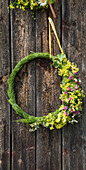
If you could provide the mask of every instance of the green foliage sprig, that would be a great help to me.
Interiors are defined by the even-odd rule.
[[[8,90],[9,102],[12,106],[12,107],[16,112],[16,113],[22,117],[23,118],[16,121],[19,122],[29,123],[31,130],[32,131],[36,130],[41,125],[47,128],[49,127],[50,129],[51,130],[55,128],[58,129],[62,128],[63,126],[67,124],[67,122],[71,123],[76,122],[77,124],[76,116],[80,116],[81,115],[82,107],[81,108],[82,102],[82,98],[85,97],[83,93],[83,89],[82,91],[80,87],[80,82],[81,82],[77,75],[79,69],[78,69],[76,64],[72,63],[68,60],[67,61],[66,55],[61,53],[55,57],[53,56],[52,55],[50,59],[50,55],[47,53],[33,53],[23,59],[16,65],[11,74],[8,80],[8,84],[9,86]],[[61,93],[59,98],[60,98],[62,103],[58,109],[51,113],[50,113],[46,116],[41,117],[37,117],[29,115],[26,113],[17,105],[15,97],[14,88],[14,80],[16,75],[25,63],[26,63],[31,60],[35,59],[38,58],[42,58],[49,59],[53,62],[52,63],[55,68],[58,68],[58,74],[62,77],[62,81],[60,85],[61,89],[62,89],[62,93]]]
[[[28,8],[32,9],[30,10],[40,9],[45,8],[43,9],[48,8],[49,1],[52,5],[54,2],[54,0],[11,0],[9,8],[10,7],[12,9],[19,8],[23,10],[27,9]]]

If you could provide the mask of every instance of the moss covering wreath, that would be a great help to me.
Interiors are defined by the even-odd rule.
[[[12,107],[16,112],[16,113],[22,117],[22,119],[17,120],[17,122],[21,122],[28,123],[30,126],[32,131],[36,130],[41,125],[47,128],[48,127],[51,129],[49,130],[55,129],[53,128],[59,129],[61,128],[69,122],[70,123],[76,122],[77,123],[76,117],[81,115],[82,106],[81,108],[82,100],[82,98],[85,97],[83,93],[83,89],[82,91],[80,87],[80,82],[81,82],[77,75],[77,73],[79,69],[76,64],[72,63],[67,59],[65,54],[59,54],[55,57],[51,55],[51,59],[50,56],[48,53],[33,53],[28,56],[27,56],[18,63],[13,70],[8,80],[8,86],[9,84],[8,90],[9,102],[12,106]],[[61,99],[62,103],[58,109],[51,113],[50,113],[46,116],[41,117],[37,117],[29,115],[26,113],[17,105],[15,97],[14,88],[14,80],[16,75],[25,63],[29,62],[28,61],[36,59],[36,58],[45,59],[49,59],[52,61],[52,65],[56,68],[58,68],[58,74],[62,77],[62,81],[60,85],[61,89],[62,89],[62,93],[59,98]]]

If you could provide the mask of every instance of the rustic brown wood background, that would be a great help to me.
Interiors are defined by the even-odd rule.
[[[18,9],[13,11],[8,12],[7,8],[9,4],[9,0],[0,0],[0,170],[86,170],[86,110],[85,97],[83,103],[83,107],[82,118],[79,119],[79,123],[74,125],[69,124],[60,130],[56,130],[50,131],[49,129],[41,128],[34,132],[33,133],[29,132],[29,126],[19,123],[15,123],[14,120],[18,118],[13,110],[9,104],[5,95],[7,95],[7,77],[14,67],[19,61],[30,53],[30,51],[37,52],[48,52],[48,45],[49,41],[48,32],[48,16],[51,16],[54,21],[56,29],[63,47],[64,51],[67,55],[70,60],[78,64],[79,68],[79,76],[82,81],[82,89],[86,92],[86,0],[56,0],[53,6],[54,10],[56,14],[56,19],[54,19],[49,8],[46,12],[38,11],[34,12],[27,10],[24,12]],[[16,77],[15,82],[15,88],[16,98],[17,102],[21,107],[26,112],[36,116],[42,116],[44,112],[46,114],[52,111],[59,107],[60,103],[59,99],[60,89],[60,79],[58,76],[58,71],[50,66],[50,62],[48,61],[38,59],[24,65],[24,66]],[[56,56],[59,52],[58,46],[55,37],[52,31],[52,54]],[[32,17],[34,14],[34,18]]]

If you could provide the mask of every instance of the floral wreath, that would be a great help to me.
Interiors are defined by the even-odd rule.
[[[53,4],[54,2],[54,0],[11,0],[9,8],[10,7],[12,9],[19,8],[23,10],[25,10],[25,9],[30,7],[31,10],[39,9],[44,8],[48,8],[49,3]]]
[[[51,131],[55,127],[58,129],[62,128],[65,124],[66,125],[68,121],[70,123],[77,122],[75,119],[78,114],[79,117],[81,113],[79,112],[83,109],[81,108],[82,100],[83,96],[84,98],[83,90],[81,90],[80,86],[80,82],[81,82],[77,75],[78,70],[79,70],[76,65],[77,64],[72,63],[68,60],[67,59],[65,54],[59,54],[55,57],[53,56],[52,55],[50,59],[50,55],[47,53],[33,53],[23,59],[16,65],[11,74],[8,80],[8,84],[9,86],[8,90],[9,102],[12,106],[12,107],[16,112],[16,113],[22,117],[23,118],[16,121],[20,122],[29,123],[32,128],[32,130],[35,130],[41,125],[45,127],[49,127]],[[37,58],[49,59],[52,61],[55,68],[58,68],[58,73],[62,78],[62,83],[60,84],[61,90],[62,88],[62,93],[59,98],[61,99],[62,103],[60,107],[55,111],[51,113],[50,113],[46,116],[41,117],[37,117],[31,116],[24,112],[16,103],[14,89],[14,80],[16,75],[25,63],[29,62],[28,61],[36,59]]]
[[[23,118],[16,121],[19,122],[27,123],[29,124],[31,128],[30,130],[33,131],[37,129],[41,125],[47,128],[48,127],[51,129],[49,130],[55,129],[53,128],[60,129],[61,128],[69,122],[70,123],[78,122],[76,119],[77,115],[78,117],[81,115],[82,107],[81,108],[82,102],[82,98],[85,97],[84,93],[80,86],[81,80],[78,78],[77,74],[79,70],[79,69],[76,64],[72,63],[67,59],[65,54],[64,54],[62,49],[57,35],[56,32],[53,21],[49,17],[49,46],[50,54],[46,53],[33,53],[27,56],[18,63],[13,70],[8,80],[8,86],[9,84],[8,90],[9,102],[12,106],[12,107],[16,112],[16,113],[22,117]],[[52,61],[52,65],[56,68],[58,68],[58,76],[59,74],[62,78],[62,81],[60,85],[62,92],[59,97],[62,103],[59,108],[60,109],[56,109],[54,112],[50,113],[46,116],[41,117],[37,117],[29,115],[25,112],[17,105],[15,97],[14,88],[14,80],[16,75],[20,70],[24,64],[32,60],[37,59],[35,58],[45,59],[49,59]],[[50,23],[57,39],[61,52],[61,53],[56,56],[51,55],[51,40],[50,27]]]

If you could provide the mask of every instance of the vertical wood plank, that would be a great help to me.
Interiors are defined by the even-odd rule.
[[[60,79],[58,76],[58,70],[55,69],[50,67],[50,62],[46,60],[42,60],[38,59],[40,60],[36,60],[36,110],[37,116],[43,116],[44,114],[46,115],[50,112],[54,111],[55,109],[59,107],[60,101],[59,103],[60,85]],[[48,169],[59,170],[61,169],[61,131],[54,130],[50,132],[50,130],[45,128],[43,128],[41,127],[38,131],[37,129],[36,140],[36,170],[46,170]],[[49,13],[51,17],[52,15],[51,16],[50,12],[45,11],[44,13],[38,11],[36,15],[36,52],[47,52],[48,50],[48,43],[49,39],[48,34],[48,19]],[[54,6],[55,13],[57,14],[57,17],[55,21],[56,30],[60,33],[60,9],[59,9],[61,4],[60,1],[57,0]],[[53,55],[57,55],[59,53],[59,49],[55,38],[53,32],[52,34],[52,53]]]
[[[13,65],[19,61],[26,56],[29,55],[30,51],[35,51],[35,21],[32,17],[32,12],[29,10],[24,11],[26,12],[19,10],[15,10],[15,11],[12,17],[13,17],[12,21],[13,33],[13,58]],[[35,170],[35,131],[34,133],[30,133],[29,131],[29,127],[23,124],[13,122],[12,124],[12,128],[13,144],[12,143],[13,157],[12,168],[13,170],[17,169],[28,170]],[[33,61],[28,64],[28,63],[25,65],[24,66],[16,77],[15,82],[15,87],[16,99],[18,104],[23,110],[29,114],[35,115],[35,62]],[[18,119],[18,115],[17,117],[14,113],[13,118],[13,120]]]
[[[56,129],[51,132],[50,133],[49,137],[50,145],[50,169],[53,170],[61,170],[61,130],[56,130]],[[60,97],[60,82],[61,80],[59,76],[58,75],[58,70],[54,69],[52,73],[52,79],[51,79],[53,83],[52,83],[53,85],[51,86],[52,90],[51,100],[52,102],[52,111],[53,111],[58,108],[59,108],[60,104],[59,95]],[[56,15],[56,19],[54,19],[50,11],[49,14],[50,16],[53,20],[55,25],[56,31],[60,41],[61,43],[61,22],[62,8],[61,10],[62,5],[62,1],[58,0],[56,0],[54,3],[53,7]],[[52,53],[54,56],[60,53],[59,47],[55,36],[51,28],[52,34]]]
[[[85,123],[86,117],[86,48],[85,50],[86,42],[86,1],[83,0],[82,7],[83,11],[82,9],[81,15],[81,19],[82,17],[81,22],[81,38],[82,36],[81,41],[82,47],[81,45],[82,52],[81,56],[82,58],[82,62],[81,64],[82,68],[81,72],[82,70],[81,74],[82,73],[81,77],[82,83],[82,89],[84,90],[85,96],[85,97],[83,101],[83,110],[82,115],[83,113],[82,122],[82,149],[83,165],[83,170],[85,170],[86,168],[86,121]]]
[[[62,41],[65,53],[67,54],[69,59],[73,62],[77,64],[80,70],[79,71],[79,76],[82,81],[82,89],[86,90],[85,83],[86,85],[86,78],[85,80],[86,74],[86,69],[85,62],[86,64],[85,53],[85,49],[86,43],[85,39],[86,33],[85,27],[86,25],[85,21],[86,15],[86,4],[85,0],[79,1],[81,0],[75,0],[77,1],[71,0],[64,0],[63,3],[63,30],[62,28],[63,36],[63,41]],[[78,119],[79,123],[74,125],[69,125],[69,124],[63,128],[62,133],[63,131],[62,139],[63,137],[62,143],[63,159],[62,163],[63,163],[62,169],[65,170],[70,169],[70,170],[74,169],[79,170],[83,169],[84,170],[86,169],[86,148],[85,150],[86,144],[86,138],[85,140],[86,134],[86,127],[85,129],[86,124],[83,123],[86,117],[85,113],[86,111],[86,107],[84,102],[83,107],[82,118]]]
[[[79,123],[73,126],[69,125],[65,126],[62,130],[62,167],[61,164],[61,130],[54,130],[50,132],[49,130],[41,127],[36,133],[36,142],[35,139],[35,133],[29,133],[29,127],[23,124],[12,122],[12,162],[13,160],[11,169],[13,170],[18,169],[27,170],[48,170],[46,169],[57,170],[63,169],[65,170],[69,169],[82,170],[80,169],[86,170],[86,125],[85,121],[86,116],[85,112],[86,112],[85,97],[83,104],[83,117],[79,119]],[[50,62],[46,60],[36,60],[36,63],[33,61],[25,65],[16,77],[15,82],[15,86],[16,98],[17,102],[21,107],[24,110],[28,113],[35,115],[35,110],[37,114],[36,116],[42,116],[43,113],[48,114],[48,112],[54,111],[60,105],[59,98],[60,91],[59,87],[60,81],[59,77],[57,77],[57,70],[53,68],[50,68]],[[29,54],[31,50],[32,51],[43,52],[48,52],[48,15],[53,16],[48,12],[36,12],[36,23],[32,18],[32,12],[16,10],[13,15],[11,15],[11,54],[12,54],[11,61],[12,67],[25,56]],[[80,0],[73,1],[71,0],[62,0],[63,12],[63,44],[64,50],[70,60],[78,64],[80,69],[79,76],[82,81],[82,88],[86,92],[86,69],[85,48],[86,40],[85,42],[86,32],[85,28],[86,26],[86,10],[85,8],[86,4],[85,0],[80,1]],[[9,23],[9,15],[7,10],[8,2],[7,0],[5,2],[1,0],[0,5],[0,49],[1,55],[0,62],[1,60],[0,71],[0,170],[10,170],[10,108],[5,96],[2,92],[4,90],[6,94],[7,88],[7,75],[10,69],[9,64],[10,59],[9,44]],[[54,20],[57,32],[61,36],[61,0],[56,0],[56,1],[53,7],[57,16],[58,17]],[[55,56],[59,51],[53,32],[52,33],[52,52]],[[11,120],[19,119],[14,113]],[[35,143],[37,148],[35,150]]]
[[[8,4],[8,0],[5,1],[1,0],[0,3],[0,170],[5,170],[3,169],[9,170],[10,168],[10,108],[7,100],[5,95],[7,95],[6,90],[7,92],[7,79],[8,73],[10,70],[10,60],[9,43],[9,16],[7,8]]]
[[[46,114],[49,108],[49,105],[47,101],[49,96],[49,94],[45,96],[44,96],[46,88],[45,85],[45,83],[47,87],[47,82],[48,80],[45,75],[46,73],[45,69],[46,69],[49,76],[48,69],[50,67],[46,66],[48,65],[48,61],[46,64],[46,60],[42,60],[38,59],[40,60],[36,60],[36,113],[37,115],[35,116],[43,116],[44,111]],[[49,130],[44,128],[40,128],[36,133],[36,170],[47,169],[51,168],[50,167],[49,152]],[[37,11],[36,14],[36,52],[46,52],[48,51],[47,28],[47,12],[45,12]],[[46,103],[43,102],[46,101]],[[47,96],[47,100],[46,98]]]

